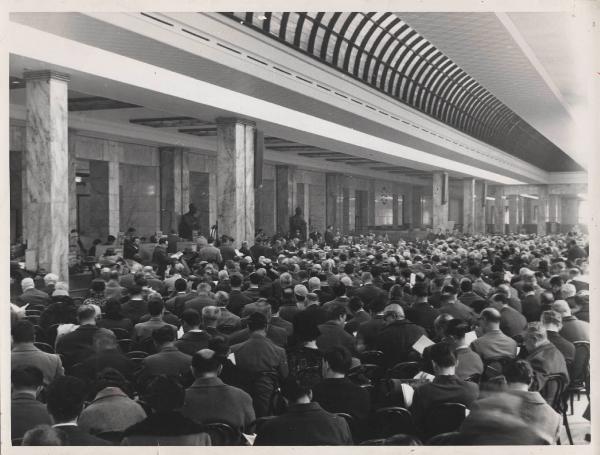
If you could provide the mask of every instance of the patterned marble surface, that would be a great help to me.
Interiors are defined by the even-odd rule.
[[[474,233],[475,231],[475,207],[476,203],[475,198],[475,179],[463,179],[463,217],[462,221],[463,227],[463,232]]]
[[[447,174],[440,172],[433,173],[432,198],[432,225],[433,229],[439,229],[446,230],[448,223],[448,201],[449,197],[447,181]],[[443,186],[446,186],[445,192],[446,196],[446,203],[442,201]]]
[[[68,264],[69,192],[68,188],[69,170],[67,107],[67,81],[50,77],[26,80],[26,104],[27,108],[26,137],[24,197],[25,201],[24,216],[27,232],[28,248],[36,251],[36,255],[39,266],[58,275],[62,281],[68,279]]]

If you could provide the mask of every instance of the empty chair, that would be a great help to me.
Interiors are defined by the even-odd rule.
[[[457,431],[460,427],[466,416],[466,406],[460,403],[443,403],[433,407],[428,411],[424,421],[424,430],[425,441],[439,434]]]
[[[570,445],[573,445],[573,441],[567,416],[567,396],[568,392],[567,388],[568,386],[563,376],[559,374],[547,376],[544,388],[539,392],[545,397],[550,397],[549,403],[555,411],[562,415],[565,428]]]
[[[574,412],[573,402],[575,393],[577,393],[579,399],[581,393],[585,393],[589,403],[590,399],[590,367],[589,363],[590,359],[590,343],[586,341],[577,341],[573,343],[575,346],[575,357],[571,369],[570,368],[571,379],[567,389],[567,396],[570,402],[571,414],[572,416]]]

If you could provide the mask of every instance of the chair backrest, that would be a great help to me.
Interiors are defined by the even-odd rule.
[[[47,353],[54,354],[55,352],[54,348],[50,345],[46,343],[36,341],[33,345],[42,351]]]
[[[466,406],[460,403],[441,403],[430,408],[427,413],[424,420],[424,434],[427,440],[428,439],[438,434],[452,432],[458,430],[466,416]]]
[[[372,384],[382,377],[383,373],[383,369],[379,366],[374,364],[362,364],[354,367],[348,372],[347,377],[350,380],[359,385]]]
[[[479,384],[479,383],[481,379],[481,374],[477,374],[477,373],[465,378],[465,381],[473,382]]]
[[[571,370],[571,384],[578,385],[589,384],[589,379],[590,343],[586,341],[577,341],[573,343],[575,347],[575,356]]]
[[[211,439],[211,444],[214,446],[221,446],[242,445],[242,437],[239,431],[226,423],[218,422],[213,422],[211,423],[206,423],[204,426]]]
[[[347,413],[336,413],[336,415],[345,419],[352,434],[353,434],[353,436],[357,429],[356,426],[356,422],[353,416]]]
[[[135,358],[142,358],[142,359],[149,356],[149,355],[147,352],[143,351],[139,351],[135,350],[137,351],[130,351],[126,353],[126,356],[132,359]]]
[[[565,403],[563,399],[563,395],[568,385],[563,375],[559,374],[555,374],[546,376],[546,381],[543,387],[540,391],[540,393],[547,401],[554,410],[560,413],[562,413]]]
[[[118,339],[118,344],[121,350],[124,354],[127,354],[130,350],[132,346],[133,342],[133,340],[126,338],[121,338],[123,339]]]
[[[386,377],[390,378],[401,379],[413,379],[421,370],[421,365],[417,362],[402,362],[395,365],[389,369],[386,373]]]
[[[373,364],[381,366],[383,363],[383,352],[376,350],[369,351],[365,351],[358,355],[361,363],[366,364]]]
[[[415,434],[415,429],[411,413],[407,409],[400,407],[387,407],[376,410],[371,421],[372,426],[371,431],[373,438],[385,438],[400,433],[411,434]]]
[[[513,358],[504,356],[498,356],[484,359],[484,371],[482,375],[482,380],[487,381],[498,377],[503,375],[505,365],[513,360]]]

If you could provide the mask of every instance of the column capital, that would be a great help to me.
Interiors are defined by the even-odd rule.
[[[25,71],[23,74],[23,79],[28,80],[43,80],[54,79],[66,82],[70,82],[70,75],[66,73],[59,72],[54,70],[36,70],[34,71]]]
[[[254,127],[255,129],[256,125],[256,122],[247,119],[234,117],[217,117],[216,120],[216,124],[219,126],[225,126],[235,124],[241,124],[247,126]]]

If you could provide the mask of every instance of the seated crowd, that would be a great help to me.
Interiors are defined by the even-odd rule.
[[[588,261],[582,235],[568,235],[460,236],[390,244],[371,235],[357,239],[335,238],[329,244],[258,238],[253,248],[232,249],[232,238],[203,241],[197,251],[188,250],[145,266],[130,258],[116,260],[99,271],[85,299],[71,298],[68,286],[52,274],[45,275],[43,286],[28,277],[21,280],[22,293],[11,303],[12,361],[12,444],[35,445],[285,445],[557,444],[572,387],[589,392],[589,298],[586,280]]]

